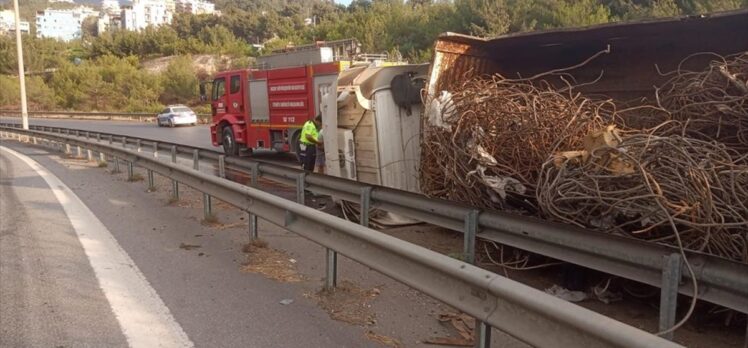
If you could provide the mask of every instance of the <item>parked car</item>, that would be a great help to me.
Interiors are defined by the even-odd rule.
[[[165,109],[159,114],[157,116],[157,123],[159,127],[165,126],[174,127],[178,125],[197,125],[197,116],[195,112],[188,107],[183,105],[171,105]]]

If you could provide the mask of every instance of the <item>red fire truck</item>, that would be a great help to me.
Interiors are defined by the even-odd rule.
[[[247,69],[219,72],[214,76],[210,98],[212,112],[211,139],[214,146],[222,146],[227,155],[249,154],[255,149],[272,149],[278,151],[296,151],[300,129],[306,121],[315,117],[320,111],[321,90],[334,88],[342,64],[334,59],[332,47],[313,47],[299,52],[284,52],[258,59],[258,63],[265,67],[258,69]],[[207,99],[205,85],[200,85],[203,98]]]

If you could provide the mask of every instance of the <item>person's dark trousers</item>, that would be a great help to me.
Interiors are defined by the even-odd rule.
[[[303,169],[306,171],[310,171],[310,172],[314,170],[316,159],[316,145],[306,145],[305,155],[303,159]]]

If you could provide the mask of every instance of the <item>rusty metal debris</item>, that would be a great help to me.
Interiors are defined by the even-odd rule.
[[[428,106],[422,142],[421,186],[425,194],[496,210],[512,211],[611,233],[615,233],[705,252],[748,264],[748,52],[724,57],[711,53],[702,53],[686,58],[663,85],[655,89],[656,101],[648,104],[644,101],[621,110],[611,99],[589,99],[575,90],[578,85],[565,68],[523,79],[509,79],[499,75],[472,78],[432,98]],[[705,62],[704,55],[711,57],[702,72],[684,69],[695,56]],[[577,67],[605,52],[600,52]]]
[[[582,147],[584,135],[613,122],[615,106],[610,100],[592,100],[575,91],[573,78],[569,74],[555,73],[548,76],[541,75],[528,79],[508,79],[500,75],[486,76],[470,79],[455,89],[453,94],[443,93],[430,102],[422,143],[421,181],[422,191],[428,195],[495,209],[517,209],[532,213],[536,210],[535,189],[542,164],[549,155],[561,149]],[[565,85],[560,88],[551,84],[549,80],[558,81]]]
[[[748,152],[748,52],[723,57],[714,53],[699,53],[688,57],[680,63],[677,70],[667,74],[672,76],[669,80],[656,90],[657,102],[658,106],[669,112],[674,120],[686,123],[685,134],[694,138],[717,141],[743,153]],[[691,59],[706,57],[711,59],[707,67],[701,71],[690,71],[683,68]]]
[[[457,337],[432,337],[424,341],[424,343],[428,344],[452,346],[463,346],[470,347],[474,345],[474,341],[475,319],[464,313],[444,313],[439,315],[438,320],[443,323],[449,323],[457,332],[459,336]]]
[[[385,335],[379,334],[371,330],[365,332],[365,337],[370,340],[378,343],[384,346],[394,348],[401,348],[405,346],[398,340],[394,338]]]
[[[551,157],[544,165],[539,181],[537,199],[545,218],[598,230],[626,235],[717,255],[748,264],[748,164],[740,158],[740,154],[722,144],[675,135],[658,137],[656,129],[649,132],[635,131],[624,132],[618,144],[606,144],[581,151],[589,154],[585,157],[570,157],[563,152]]]

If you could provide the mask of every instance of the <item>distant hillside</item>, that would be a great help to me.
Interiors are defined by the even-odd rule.
[[[233,57],[222,55],[197,54],[191,56],[193,69],[200,75],[210,76],[217,71],[225,70],[232,67],[232,63],[236,60],[231,58]],[[168,56],[142,61],[140,67],[151,73],[163,73],[169,65],[177,56]]]

